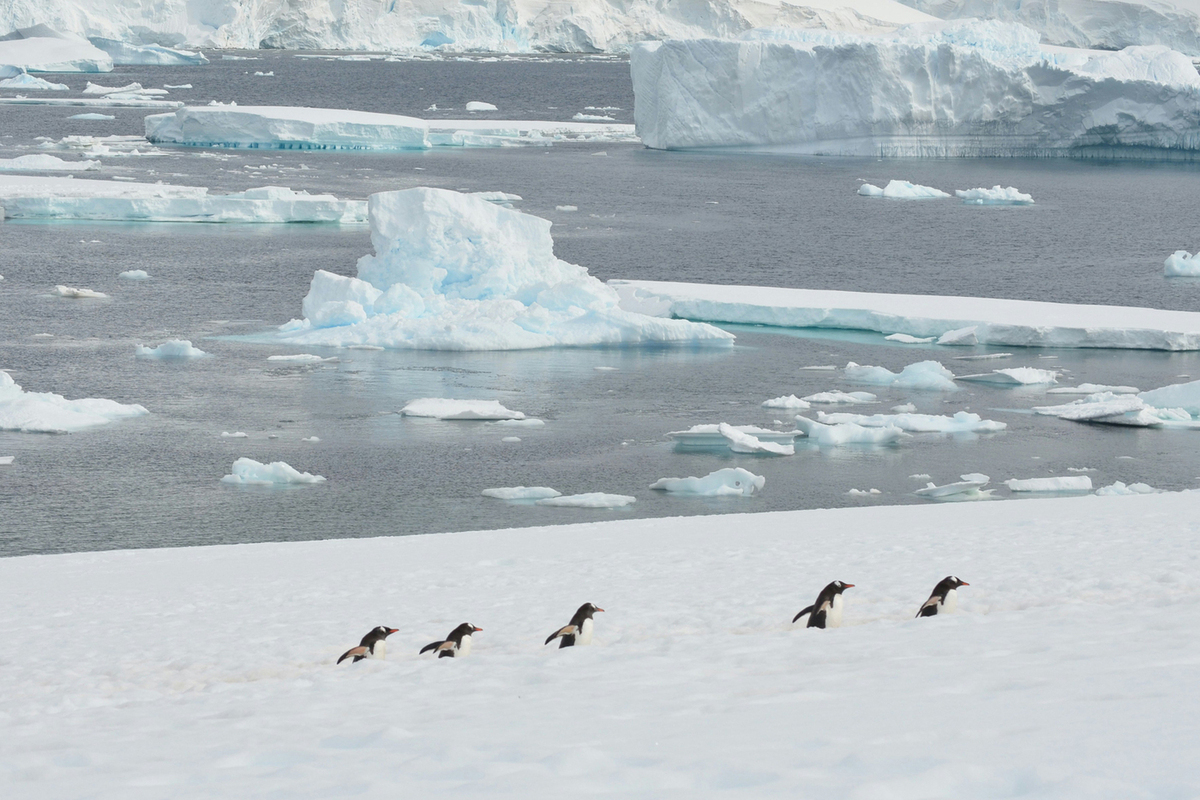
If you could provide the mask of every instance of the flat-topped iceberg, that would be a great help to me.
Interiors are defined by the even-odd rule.
[[[588,508],[608,509],[625,507],[636,502],[636,498],[632,496],[597,492],[541,498],[535,501],[536,505],[542,506]]]
[[[94,160],[68,161],[46,154],[30,154],[8,159],[0,159],[0,171],[61,172],[99,170],[102,163]]]
[[[1160,46],[1128,48],[1117,53],[1044,49],[1035,30],[993,20],[913,24],[889,33],[866,35],[815,30],[756,31],[741,39],[687,39],[640,43],[631,53],[637,131],[647,146],[660,149],[705,148],[764,148],[795,153],[884,157],[1004,157],[1192,158],[1200,154],[1200,78],[1187,55]]]
[[[262,486],[296,484],[314,484],[326,482],[325,477],[307,472],[300,472],[285,462],[279,461],[265,464],[243,456],[234,462],[230,473],[220,479],[222,483],[237,485],[258,485]]]
[[[906,333],[916,337],[939,336],[946,343],[962,344],[1176,350],[1200,350],[1200,313],[1131,307],[1064,304],[1035,301],[949,296],[889,294],[783,288],[646,281],[614,280],[609,283],[620,293],[623,307],[663,316],[712,322],[803,328],[822,328]]]
[[[496,487],[482,490],[482,496],[510,501],[531,501],[561,496],[560,492],[550,487],[534,487],[519,486],[515,487]]]
[[[69,400],[60,395],[47,392],[27,392],[6,372],[0,370],[0,430],[30,433],[69,433],[109,423],[121,419],[145,415],[149,413],[143,406],[135,404],[123,404],[104,398],[88,398]]]
[[[710,473],[702,478],[693,476],[685,478],[662,478],[651,484],[649,488],[675,494],[706,496],[751,496],[762,489],[765,484],[765,477],[757,475],[742,468],[723,468]]]
[[[397,349],[472,350],[501,350],[549,347],[665,343],[730,343],[734,336],[710,325],[653,317],[621,309],[616,291],[588,274],[587,269],[558,259],[554,254],[549,221],[490,203],[477,197],[441,189],[421,188],[372,195],[368,200],[374,254],[359,258],[357,278],[318,270],[302,305],[304,317],[282,326],[272,339],[293,344],[339,346],[374,345]]]

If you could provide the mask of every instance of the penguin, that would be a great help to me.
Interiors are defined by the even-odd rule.
[[[460,657],[468,655],[471,650],[472,634],[483,629],[468,623],[463,623],[454,629],[445,640],[432,642],[421,649],[420,654],[430,651],[437,651],[438,658],[451,657]]]
[[[806,627],[824,628],[828,627],[833,628],[840,627],[842,619],[843,601],[842,594],[844,590],[856,586],[838,580],[827,585],[819,594],[814,604],[803,609],[793,618],[792,623],[796,622],[806,614],[810,615]]]
[[[550,644],[555,638],[561,638],[559,649],[578,645],[590,645],[593,631],[593,614],[597,612],[604,612],[604,608],[600,608],[589,602],[579,607],[567,625],[561,628],[547,638],[545,644]]]
[[[383,659],[386,654],[386,638],[393,633],[397,632],[398,629],[379,626],[372,630],[361,639],[359,646],[350,649],[339,658],[336,663],[339,664],[347,658],[352,658],[352,663],[368,658]]]
[[[933,616],[943,612],[948,613],[954,613],[957,605],[957,587],[971,585],[955,576],[948,576],[938,583],[928,599],[917,612],[916,617],[924,617]]]

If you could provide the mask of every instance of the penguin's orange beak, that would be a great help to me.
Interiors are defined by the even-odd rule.
[[[845,584],[845,587],[843,588],[854,588],[855,586],[855,584]]]
[[[963,581],[962,583],[961,581],[961,585],[968,586],[966,585],[971,585],[967,582]]]
[[[389,635],[393,633],[398,632],[398,629],[392,628],[386,628],[387,632]]]
[[[598,608],[595,609],[596,612],[604,612],[605,610],[606,609],[596,607]]]
[[[477,631],[482,631],[483,629],[479,627],[472,626],[474,631],[479,632]]]

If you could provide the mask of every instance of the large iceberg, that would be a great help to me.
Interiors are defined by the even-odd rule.
[[[316,273],[302,305],[304,317],[282,326],[274,339],[298,345],[372,345],[398,349],[499,350],[568,346],[700,342],[730,344],[733,335],[707,324],[653,317],[621,309],[616,291],[588,274],[586,269],[555,257],[549,221],[496,205],[480,198],[442,189],[418,188],[371,195],[368,204],[374,253],[358,260],[358,277],[348,277],[321,270]]]
[[[808,154],[901,157],[1069,156],[1084,157],[1194,158],[1200,151],[1200,77],[1187,56],[1161,46],[1131,47],[1117,53],[1042,49],[1037,32],[1016,24],[973,21],[911,25],[892,33],[869,36],[804,30],[762,31],[741,39],[693,39],[641,43],[631,52],[637,132],[648,147],[663,149],[716,147],[757,148]]]
[[[44,25],[28,23],[33,27],[22,28],[12,25],[15,29],[0,38],[0,64],[20,68],[30,72],[110,72],[113,68],[113,61],[108,54],[82,39],[65,36]],[[0,31],[4,29],[4,12],[0,10]]]
[[[197,66],[210,63],[203,53],[166,47],[156,44],[139,45],[102,37],[94,36],[89,38],[91,44],[109,55],[115,65]]]
[[[27,392],[6,372],[0,370],[0,430],[40,433],[68,433],[106,424],[120,419],[145,415],[149,413],[143,406],[135,404],[123,404],[104,398],[88,398],[69,400],[60,395],[46,392]]]

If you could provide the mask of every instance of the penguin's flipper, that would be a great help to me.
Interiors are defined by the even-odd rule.
[[[572,633],[562,636],[559,649],[575,646],[576,642],[576,635]]]
[[[939,606],[941,602],[941,598],[935,597],[931,597],[918,611],[917,617],[927,617],[937,615]]]
[[[454,640],[447,640],[440,643],[436,648],[438,654],[438,658],[452,657],[456,657],[458,645]]]
[[[434,650],[447,643],[444,639],[441,641],[436,641],[426,645],[419,651],[419,655],[429,651]]]
[[[802,610],[793,618],[792,623],[797,622],[800,618],[806,614],[813,612],[815,606],[811,605]]]
[[[806,627],[825,629],[826,627],[827,609],[825,605],[819,610],[814,611],[810,616]]]
[[[439,651],[438,658],[444,658],[449,657],[451,658],[456,657],[456,653],[454,649],[444,649]]]
[[[546,639],[545,644],[548,644],[556,638],[561,636],[564,637],[570,634],[577,632],[577,627],[571,624],[560,629]]]
[[[336,663],[339,664],[346,659],[352,657],[355,662],[364,658],[368,650],[367,647],[361,645],[348,650],[347,652],[340,656]]]

